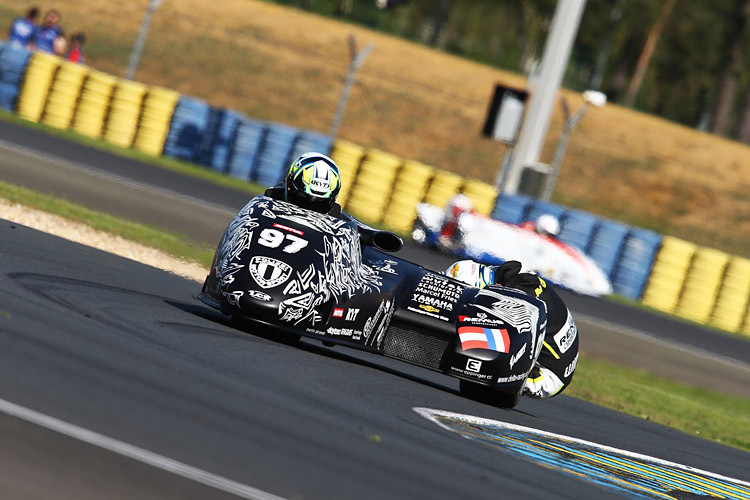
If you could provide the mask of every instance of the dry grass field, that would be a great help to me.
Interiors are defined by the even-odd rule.
[[[355,33],[360,49],[371,42],[377,46],[360,71],[340,132],[340,137],[488,181],[493,181],[505,148],[479,134],[494,82],[523,86],[522,77],[352,25],[257,0],[164,0],[156,14],[136,79],[147,83],[167,86],[265,120],[273,120],[322,131],[328,130],[348,63],[347,35]],[[750,253],[750,147],[706,134],[612,104],[602,109],[590,111],[574,133],[553,200],[738,254]],[[81,30],[88,34],[87,62],[92,66],[121,76],[148,0],[113,2],[106,0],[60,0],[40,6],[60,9],[64,28],[69,32]],[[11,17],[40,2],[29,0],[0,0],[0,30],[6,33]],[[549,162],[561,128],[560,112],[555,113],[542,160]],[[568,93],[574,109],[581,103],[577,94]]]

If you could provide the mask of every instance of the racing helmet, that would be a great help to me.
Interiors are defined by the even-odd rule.
[[[325,155],[314,152],[304,154],[292,163],[284,180],[285,188],[285,200],[303,208],[322,213],[328,213],[334,204],[341,188],[341,180],[339,170],[334,161]]]
[[[550,214],[543,214],[537,219],[536,226],[536,230],[538,233],[546,236],[555,237],[559,234],[560,230],[560,224],[557,218]]]

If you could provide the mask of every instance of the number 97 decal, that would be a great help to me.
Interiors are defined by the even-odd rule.
[[[261,231],[259,236],[258,243],[269,248],[277,248],[283,244],[286,239],[289,243],[281,249],[283,252],[291,254],[296,253],[307,246],[308,242],[304,239],[292,234],[284,233],[278,230],[267,228]]]

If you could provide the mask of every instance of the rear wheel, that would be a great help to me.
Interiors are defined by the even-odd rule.
[[[522,394],[523,384],[520,385],[517,391],[510,393],[506,392],[490,387],[460,379],[460,391],[462,395],[468,398],[487,404],[504,408],[514,408],[518,403]]]

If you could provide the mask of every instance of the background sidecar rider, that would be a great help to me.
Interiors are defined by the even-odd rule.
[[[342,208],[336,201],[341,185],[341,179],[338,167],[333,160],[326,156],[318,153],[311,152],[304,154],[292,163],[284,180],[279,184],[266,190],[265,195],[272,198],[288,202],[306,209],[340,218],[342,217]]]
[[[455,262],[445,274],[474,287],[482,288],[491,284],[496,284],[522,291],[543,301],[547,308],[547,323],[545,339],[541,352],[524,386],[524,393],[535,398],[548,398],[561,393],[571,382],[578,360],[578,340],[577,329],[571,314],[558,294],[540,277],[531,273],[521,272],[521,264],[517,261],[509,261],[499,266],[486,266],[470,260]]]

